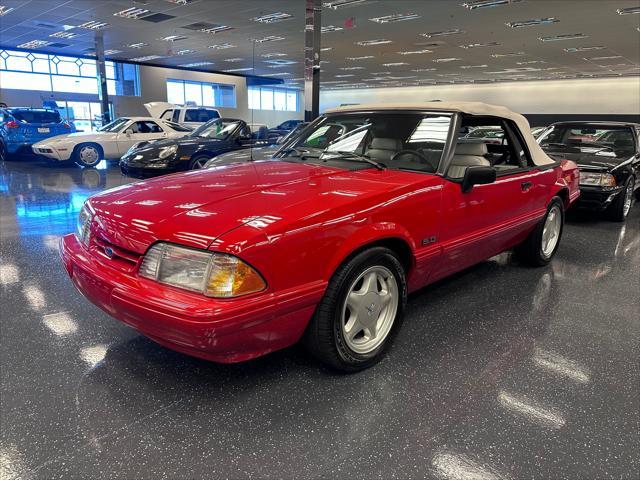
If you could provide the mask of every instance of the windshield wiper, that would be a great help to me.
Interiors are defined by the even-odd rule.
[[[296,157],[301,159],[299,160],[304,160],[307,158],[318,158],[318,155],[310,155],[311,151],[304,149],[300,147],[290,147],[280,152],[278,158],[287,157]],[[297,155],[288,155],[293,152]]]
[[[324,153],[325,155],[330,154],[337,154],[341,160],[350,160],[364,162],[368,163],[373,166],[379,170],[384,170],[388,167],[384,164],[373,160],[369,157],[365,155],[354,153],[356,152],[344,151],[329,151]]]

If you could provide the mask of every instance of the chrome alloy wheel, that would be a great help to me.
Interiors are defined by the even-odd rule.
[[[542,254],[547,258],[551,256],[559,241],[562,224],[562,214],[558,205],[553,205],[546,218],[542,235]]]
[[[85,165],[90,166],[94,165],[100,161],[98,150],[92,146],[83,146],[79,151],[79,158],[81,162]]]
[[[633,181],[629,181],[624,193],[625,197],[624,196],[623,213],[623,217],[627,216],[631,208],[633,197],[634,185]]]
[[[204,158],[200,158],[196,159],[192,165],[192,169],[200,169],[204,168],[206,163],[207,163],[208,159],[203,157]]]
[[[399,301],[399,291],[396,279],[390,270],[382,266],[374,266],[367,269],[357,277],[350,287],[342,309],[341,328],[346,345],[354,352],[358,354],[367,354],[373,351],[382,344],[390,332],[397,314]]]

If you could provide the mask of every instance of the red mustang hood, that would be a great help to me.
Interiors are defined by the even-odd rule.
[[[268,161],[235,165],[168,176],[112,189],[91,198],[90,204],[94,211],[98,234],[115,244],[138,253],[144,253],[151,243],[162,240],[205,249],[217,238],[232,229],[252,221],[266,223],[287,219],[287,223],[363,197],[368,194],[386,195],[395,187],[407,187],[410,178],[426,176],[388,170],[380,171],[373,169],[350,171],[330,167],[287,162]]]

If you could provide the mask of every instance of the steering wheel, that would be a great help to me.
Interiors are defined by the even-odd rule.
[[[433,167],[427,158],[422,154],[417,151],[413,150],[405,149],[406,150],[401,150],[395,153],[390,159],[391,162],[395,161],[399,156],[406,154],[412,155],[423,161],[422,162],[431,170],[434,170]]]

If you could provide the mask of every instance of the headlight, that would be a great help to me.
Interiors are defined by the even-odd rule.
[[[159,155],[157,156],[161,159],[164,159],[175,154],[176,153],[178,148],[177,145],[170,145],[172,146],[163,147],[160,151]]]
[[[157,243],[146,253],[139,270],[139,275],[162,283],[201,293],[207,296],[219,298],[231,298],[261,291],[266,288],[266,283],[258,272],[235,256],[182,247],[166,243]]]
[[[606,173],[598,173],[584,172],[580,171],[579,182],[581,185],[585,185],[607,187],[615,187],[616,185],[615,177],[613,175]]]
[[[76,235],[79,241],[83,244],[88,247],[90,238],[90,227],[92,219],[92,215],[85,203],[80,212],[77,223],[76,231]]]

